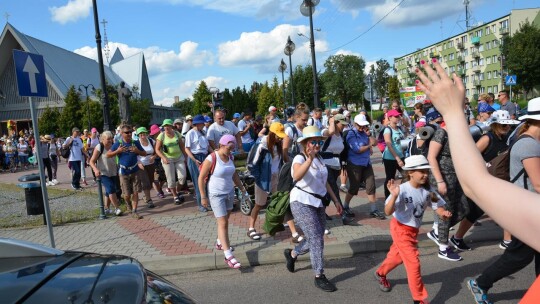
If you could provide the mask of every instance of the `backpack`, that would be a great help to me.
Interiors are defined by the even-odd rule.
[[[210,154],[212,161],[212,162],[209,173],[208,174],[204,179],[204,183],[207,184],[208,184],[208,182],[215,169],[215,168],[217,161],[217,155],[215,151],[211,153]],[[202,169],[202,166],[204,162],[203,160],[199,166],[199,173]],[[230,160],[234,160],[232,154],[230,156]]]
[[[74,139],[72,139],[71,143],[67,146],[62,145],[60,149],[60,154],[63,158],[68,159],[71,153],[71,148]]]
[[[300,153],[301,150],[299,145],[297,141],[298,137],[298,131],[295,125],[289,122],[285,124],[285,130],[288,126],[289,127],[292,129],[293,133],[293,137],[297,137],[292,141],[293,145],[291,151],[290,156],[293,157]]]
[[[291,173],[292,165],[293,161],[291,160],[288,162],[284,163],[279,172],[279,176],[278,180],[277,191],[290,191],[294,186],[296,182],[293,179]],[[305,160],[305,155],[301,154],[304,158]]]
[[[514,178],[510,179],[510,153],[513,146],[520,138],[530,137],[529,135],[525,135],[520,137],[514,142],[513,142],[507,150],[501,153],[490,161],[486,163],[487,171],[492,175],[496,177],[504,180],[513,183],[518,180],[519,177],[524,174],[524,184],[526,188],[526,182],[527,174],[523,167]]]
[[[347,138],[349,131],[353,130],[352,129],[348,129],[350,130],[347,130],[342,133],[342,137],[344,146],[344,148],[340,154],[339,159],[340,157],[340,161],[342,164],[346,164],[348,156],[349,146],[347,142]],[[356,133],[353,134],[356,136]]]
[[[163,132],[158,136],[157,140],[158,139],[163,142],[162,146],[162,150],[164,153],[168,153],[168,148],[166,144],[164,142],[165,133]],[[176,141],[175,145],[178,145],[178,140],[179,142],[180,135],[178,131],[174,131],[174,137]]]
[[[426,157],[427,159],[429,148],[430,142],[435,132],[436,128],[430,125],[426,125],[426,126],[419,129],[418,131],[424,133],[429,137],[425,139],[424,138],[424,142],[421,147],[417,147],[417,137],[415,136],[411,139],[408,145],[406,152],[406,157],[408,157],[414,155],[422,155]],[[424,132],[421,130],[425,128],[431,128],[432,132],[427,130]]]
[[[384,137],[384,132],[386,128],[389,128],[391,132],[391,138],[392,140],[393,133],[392,128],[385,126],[380,131],[377,138],[377,146],[382,154],[386,148],[386,143]]]
[[[257,139],[252,146],[249,151],[247,156],[246,165],[247,170],[251,172],[250,173],[254,170],[253,169],[257,164],[253,162],[255,156],[259,145],[261,140],[259,139]],[[262,153],[264,151],[261,151],[261,155],[259,156],[258,161],[259,163],[264,157],[264,155]]]

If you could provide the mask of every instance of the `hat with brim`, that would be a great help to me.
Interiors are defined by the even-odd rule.
[[[178,118],[176,119],[175,119],[173,124],[183,124],[183,119]]]
[[[209,116],[204,116],[205,122],[205,123],[209,123],[213,121],[213,119]]]
[[[206,123],[205,122],[204,116],[202,115],[196,115],[193,119],[192,123],[194,124],[192,125],[202,124]]]
[[[48,135],[41,136],[41,140],[44,141],[50,142],[52,140],[51,136],[47,134]]]
[[[527,113],[526,115],[520,117],[519,120],[531,119],[534,120],[540,120],[540,96],[536,98],[532,99],[528,102]]]
[[[165,119],[162,124],[161,127],[169,126],[173,126],[173,122],[172,119]]]
[[[281,138],[283,138],[288,135],[284,132],[284,126],[282,123],[278,122],[273,122],[270,126],[270,132],[274,133],[277,136]]]
[[[332,117],[334,117],[334,121],[337,122],[344,123],[342,124],[347,124],[346,118],[345,115],[341,114],[337,114]]]
[[[386,113],[387,117],[395,117],[402,116],[402,114],[398,111],[394,109],[391,110]]]
[[[142,133],[147,133],[147,134],[149,133],[147,129],[144,127],[139,127],[138,129],[137,127],[136,134],[138,135]]]
[[[152,136],[160,132],[161,131],[159,126],[156,124],[155,124],[150,127],[150,135]]]
[[[404,170],[414,170],[427,169],[431,169],[431,166],[430,166],[428,161],[425,156],[421,155],[414,155],[405,159],[405,165],[401,168]]]
[[[366,116],[362,114],[357,114],[354,119],[354,123],[359,125],[360,126],[365,126],[369,125],[369,121],[368,123]]]
[[[515,120],[511,119],[509,112],[505,110],[498,110],[494,112],[490,118],[492,123],[494,123],[506,125],[516,125],[520,123],[518,120]]]
[[[298,142],[302,142],[308,139],[313,138],[325,138],[328,136],[324,136],[319,128],[315,126],[307,126],[302,130],[303,136],[298,138],[297,141]]]

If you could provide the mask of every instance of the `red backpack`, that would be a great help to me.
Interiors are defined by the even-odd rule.
[[[211,153],[210,152],[211,159],[212,157],[212,162],[209,173],[208,174],[204,179],[204,183],[207,184],[211,175],[212,175],[215,169],[216,164],[217,160],[217,156],[215,151]],[[204,162],[203,160],[199,166],[199,173],[202,169],[202,166]],[[234,160],[234,159],[231,153],[230,158],[230,160]]]

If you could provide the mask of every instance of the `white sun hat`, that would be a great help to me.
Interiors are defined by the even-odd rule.
[[[431,167],[429,164],[428,160],[422,155],[414,155],[405,159],[405,165],[401,168],[404,170],[412,170],[427,169],[431,169]]]

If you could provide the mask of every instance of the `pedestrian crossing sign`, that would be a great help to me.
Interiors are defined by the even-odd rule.
[[[515,75],[509,75],[505,77],[505,85],[508,86],[512,86],[517,84],[517,76]]]

